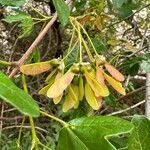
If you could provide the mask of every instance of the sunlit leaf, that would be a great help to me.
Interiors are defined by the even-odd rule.
[[[103,73],[101,68],[97,67],[96,68],[96,80],[103,86],[105,86],[105,81]]]
[[[84,85],[82,76],[80,74],[79,81],[79,100],[82,101],[84,96]]]
[[[63,94],[62,92],[59,96],[53,99],[54,104],[57,104],[61,101]],[[56,81],[62,77],[64,75],[60,72],[58,72],[56,76],[55,81]]]
[[[61,95],[53,99],[54,104],[58,104],[61,100],[63,95],[62,93]]]
[[[50,84],[48,85],[47,85],[41,89],[38,93],[42,95],[46,95],[49,88],[50,88],[51,84]]]
[[[70,93],[72,97],[72,98],[75,102],[74,108],[76,108],[74,109],[78,108],[79,104],[79,89],[78,85],[71,84],[70,87]]]
[[[89,84],[86,82],[85,85],[85,97],[89,105],[95,110],[99,109],[99,104],[96,98],[94,93],[91,88]]]
[[[99,97],[96,98],[96,99],[100,109],[101,105],[102,107],[102,102],[103,100],[101,96]]]
[[[43,62],[31,64],[24,65],[20,67],[20,71],[24,74],[29,75],[34,75],[32,76],[40,74],[49,70],[53,67],[52,66],[49,61],[47,62]]]
[[[124,76],[114,67],[111,65],[107,63],[105,63],[105,67],[107,70],[112,76],[113,77],[117,80],[120,81],[120,82],[125,80]]]
[[[77,85],[71,84],[68,86],[68,92],[65,98],[65,100],[63,106],[63,111],[66,112],[70,109],[74,107],[75,109],[78,108],[79,104],[79,98],[78,100],[79,94],[79,90]]]
[[[55,98],[59,96],[61,96],[59,95],[63,93],[63,92],[71,82],[73,79],[75,74],[69,71],[68,72],[61,77],[61,78],[54,82],[54,83],[50,88],[47,93],[47,96],[50,98]]]
[[[123,88],[121,83],[111,77],[105,73],[103,72],[105,78],[112,87],[121,94],[123,95],[127,94],[125,92],[125,89]]]
[[[71,91],[72,92],[70,89],[70,85],[69,84],[68,93],[65,98],[63,106],[63,112],[67,112],[67,111],[75,106],[76,102],[73,98]]]
[[[96,97],[103,96],[104,97],[109,95],[109,92],[107,86],[104,86],[102,85],[88,73],[87,72],[84,74],[87,81],[90,86],[94,92]]]
[[[55,69],[51,72],[50,73],[47,77],[45,81],[46,83],[50,83],[55,80],[56,75],[57,73],[57,69]]]

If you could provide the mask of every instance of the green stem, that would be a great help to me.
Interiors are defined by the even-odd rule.
[[[38,143],[39,141],[36,135],[35,127],[33,119],[30,115],[29,118],[31,127],[32,137],[32,144],[31,149],[33,149],[35,145],[35,148],[37,150],[38,150]],[[28,93],[28,90],[26,82],[25,76],[26,75],[22,74],[22,81],[23,87],[25,92]]]
[[[92,41],[87,32],[82,25],[78,22],[77,22],[79,26],[80,26],[87,37],[96,55],[99,56]]]
[[[121,56],[124,56],[119,54],[117,55],[116,55],[108,62],[110,63],[116,59],[117,59]]]
[[[20,144],[21,136],[22,131],[24,122],[25,121],[25,117],[23,117],[23,118],[19,132],[18,141],[17,139],[17,144],[18,148],[20,148]]]
[[[68,59],[68,57],[71,53],[72,51],[75,47],[77,43],[74,44],[72,48],[71,47],[72,45],[75,32],[74,28],[72,34],[71,39],[69,45],[69,47],[66,55],[63,59],[62,61],[64,61],[67,57]]]
[[[9,62],[8,62],[0,60],[0,64],[5,65],[13,65],[15,63]]]
[[[75,29],[73,29],[73,30],[70,42],[69,47],[67,52],[68,54],[70,50],[73,42],[73,40],[75,33]]]
[[[36,132],[34,122],[32,117],[30,115],[29,118],[31,127],[32,137],[32,141],[31,150],[33,150],[35,148],[37,150],[38,150],[38,145],[40,145],[49,150],[52,150],[45,145],[40,142],[36,134]],[[22,74],[22,81],[23,87],[25,92],[28,93],[28,87],[27,89],[26,79],[24,74]],[[19,134],[20,136],[19,135],[19,140],[20,142],[20,138],[21,134]]]
[[[72,48],[70,50],[67,54],[62,60],[63,62],[67,57],[68,59],[68,57],[74,49],[76,46],[78,42],[79,41],[76,41]]]
[[[33,4],[28,3],[27,5],[30,7],[31,7],[32,11],[33,10],[42,17],[45,18],[50,18],[44,15],[35,8],[31,5]]]
[[[93,56],[92,55],[88,46],[82,36],[82,41],[86,51],[91,62],[95,61],[94,60]]]
[[[39,145],[40,145],[49,150],[53,150],[52,149],[48,147],[40,142],[39,141]]]
[[[22,74],[22,82],[23,88],[26,93],[28,93],[28,87],[27,89],[26,79],[24,74]]]
[[[82,44],[81,37],[82,35],[81,34],[79,25],[77,25],[78,32],[77,30],[78,34],[79,42],[79,49],[80,59],[80,63],[82,63]]]
[[[69,124],[62,120],[58,118],[47,113],[43,111],[40,111],[41,114],[46,116],[56,121],[61,123],[62,125],[66,126],[70,125]]]
[[[90,50],[87,45],[81,34],[79,35],[81,35],[81,39],[85,48],[86,51],[91,62],[93,62],[94,59],[90,51]],[[70,18],[70,22],[75,30],[78,32],[78,30],[74,24],[72,20],[72,18]]]
[[[36,135],[35,127],[34,122],[32,117],[29,117],[31,128],[32,136],[32,140],[33,138],[32,144],[35,145],[35,149],[38,150],[38,145],[39,141]]]
[[[32,144],[33,149],[35,145],[35,149],[38,150],[38,147],[39,139],[37,138],[35,128],[33,119],[30,115],[29,119],[30,119],[31,130],[32,134],[32,140],[33,138],[32,143]]]
[[[45,21],[51,19],[53,17],[43,18],[34,18],[32,17],[33,20],[42,21],[40,22]]]

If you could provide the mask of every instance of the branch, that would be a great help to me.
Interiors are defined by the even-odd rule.
[[[144,102],[145,104],[145,100],[144,100],[142,101],[141,101],[138,103],[132,106],[122,110],[118,111],[112,113],[107,115],[108,116],[110,116],[117,115],[130,110],[135,108],[143,104]]]
[[[125,95],[120,97],[117,101],[120,101],[127,98],[127,97],[132,96],[132,95],[141,91],[145,90],[146,87],[144,86],[141,87],[133,91],[128,93]]]
[[[24,117],[22,116],[16,116],[14,117],[0,117],[0,120],[10,120],[8,121],[21,119]]]
[[[149,119],[150,117],[150,73],[147,73],[146,76],[146,97],[145,110],[145,114]],[[150,36],[148,40],[148,42],[147,40],[149,47],[148,45],[148,50],[150,53]]]
[[[35,40],[31,45],[27,51],[25,53],[19,61],[18,59],[17,66],[19,67],[15,67],[12,71],[9,76],[10,78],[14,76],[15,76],[15,75],[17,72],[20,66],[23,65],[33,51],[34,49],[41,41],[46,34],[57,19],[57,13],[55,13],[53,17],[45,27],[41,33],[39,33],[39,34]]]
[[[21,125],[16,125],[12,126],[5,127],[1,130],[5,130],[15,128],[20,128],[21,126]],[[35,126],[36,129],[43,132],[47,133],[47,131],[46,130],[39,127]],[[31,129],[31,126],[22,126],[23,128],[30,129]]]
[[[140,8],[136,11],[125,18],[113,23],[113,24],[110,25],[105,28],[109,28],[117,24],[122,22],[123,21],[128,19],[133,16],[137,13],[144,9],[145,8],[149,7],[150,5],[150,3],[148,3],[148,4]]]
[[[116,101],[119,102],[133,95],[134,94],[135,94],[141,91],[145,90],[146,86],[143,86],[133,91],[128,93],[124,96],[121,97]],[[99,113],[102,114],[108,110],[109,108],[109,106],[107,106]]]

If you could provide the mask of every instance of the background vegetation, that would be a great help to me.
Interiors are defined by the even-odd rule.
[[[62,0],[15,0],[0,0],[0,70],[1,68],[0,78],[0,149],[5,150],[12,150],[21,149],[25,150],[32,149],[36,149],[81,150],[97,150],[101,149],[110,150],[122,149],[135,150],[150,150],[150,122],[148,118],[150,117],[150,91],[149,87],[150,81],[150,20],[150,4],[149,0],[69,0],[65,2]],[[85,28],[80,30],[81,37],[76,33],[72,40],[73,45],[78,39],[83,37],[83,43],[86,43],[90,52],[94,56],[96,51],[98,55],[102,56],[125,76],[125,80],[122,84],[126,91],[126,95],[122,95],[113,90],[113,88],[108,85],[110,96],[104,97],[100,108],[94,111],[86,101],[81,101],[77,109],[71,109],[66,112],[62,111],[64,100],[64,96],[58,105],[55,105],[51,98],[38,93],[45,85],[45,78],[49,75],[50,71],[34,76],[24,76],[18,69],[24,64],[38,63],[58,58],[62,59],[68,56],[65,60],[65,73],[75,63],[81,61],[79,47],[75,45],[74,49],[69,51],[70,40],[75,29],[72,23],[75,19]],[[82,46],[82,57],[83,62],[91,62],[87,54],[86,47]],[[33,73],[34,68],[28,71]],[[12,81],[8,78],[12,76]],[[90,37],[90,42],[88,36]]]

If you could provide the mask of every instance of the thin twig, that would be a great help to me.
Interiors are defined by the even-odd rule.
[[[9,120],[7,121],[13,120],[22,119],[24,117],[22,116],[16,116],[14,117],[0,117],[0,120]]]
[[[16,128],[20,128],[22,126],[20,125],[13,125],[15,126],[11,126],[5,127],[2,129],[3,131],[9,129]],[[36,129],[43,132],[47,133],[49,131],[46,131],[46,130],[39,127],[35,126],[35,130]],[[31,126],[23,126],[23,128],[31,129]]]
[[[10,54],[9,61],[10,62],[11,62],[16,48],[17,44],[19,40],[19,39],[18,37],[15,41],[15,43],[14,43]],[[8,74],[9,72],[9,71],[11,67],[12,66],[8,66],[7,71]]]
[[[120,114],[135,108],[143,104],[144,102],[145,104],[145,100],[141,101],[138,103],[132,106],[122,110],[118,111],[112,113],[107,115],[107,116],[111,116]]]
[[[146,77],[146,97],[145,110],[145,114],[149,119],[150,117],[150,73],[147,72]],[[149,53],[150,51],[150,38],[149,36],[148,43],[149,47],[148,48]]]
[[[136,93],[141,91],[145,90],[146,87],[144,86],[141,87],[133,91],[126,94],[127,95],[122,96],[117,100],[120,101],[127,98],[127,97],[131,96]]]
[[[142,51],[148,47],[149,46],[145,46],[135,52],[127,56],[126,58],[129,58]]]
[[[0,117],[3,117],[4,105],[3,101],[2,103],[1,101],[2,106],[1,104],[1,112]],[[0,124],[0,139],[1,137],[3,125],[3,121],[1,119]]]
[[[133,95],[133,94],[137,94],[135,93],[145,90],[146,86],[143,86],[133,91],[128,93],[124,96],[120,97],[117,101],[118,102],[123,100]],[[98,114],[103,114],[105,112],[109,109],[109,106],[107,106]]]
[[[16,108],[13,108],[5,110],[2,112],[5,113],[17,110]]]
[[[133,16],[137,13],[144,9],[145,8],[149,7],[150,5],[150,3],[148,3],[148,4],[142,7],[136,11],[125,18],[113,23],[113,24],[110,25],[105,28],[109,28],[117,24],[122,22],[123,21],[128,19]]]

